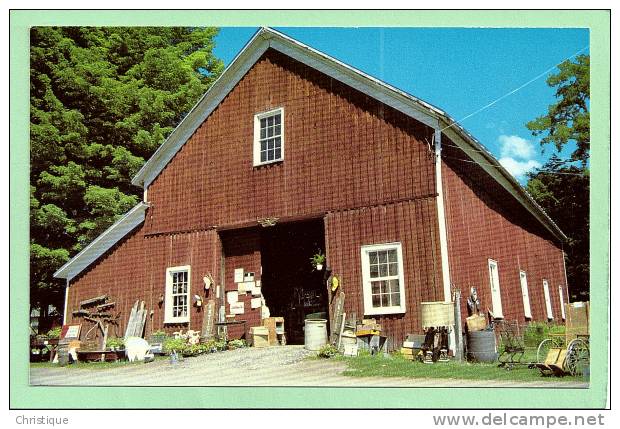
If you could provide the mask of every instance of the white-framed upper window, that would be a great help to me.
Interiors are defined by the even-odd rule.
[[[405,313],[406,309],[405,300],[402,248],[400,243],[387,243],[389,244],[366,245],[361,247],[361,253],[364,301],[364,315],[371,315]]]
[[[269,111],[254,115],[254,143],[253,154],[254,166],[257,166],[280,161],[284,159],[284,108],[280,107]]]
[[[543,279],[543,286],[544,296],[546,308],[547,317],[550,321],[551,320],[553,319],[553,315],[552,306],[549,287],[547,279]]]
[[[185,323],[189,322],[189,310],[191,283],[191,270],[190,266],[171,267],[166,269],[166,285],[165,308],[165,314],[164,323]]]
[[[488,259],[488,266],[490,283],[492,303],[493,309],[493,316],[496,318],[503,318],[503,313],[499,279],[498,265],[497,261],[492,259]]]
[[[531,319],[532,317],[530,302],[529,295],[527,280],[527,276],[525,271],[520,270],[520,281],[522,293],[523,302],[524,310],[524,317]]]
[[[562,286],[558,286],[559,294],[561,313],[562,319],[565,320],[566,318],[565,312],[564,295]]]

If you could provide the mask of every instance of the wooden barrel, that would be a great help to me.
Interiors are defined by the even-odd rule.
[[[467,355],[468,359],[480,362],[494,362],[498,357],[496,342],[495,332],[491,330],[479,331],[469,332],[467,336]]]
[[[315,351],[320,349],[323,345],[327,344],[327,320],[323,319],[305,319],[304,336],[304,346],[307,350],[311,350]]]
[[[57,350],[58,362],[60,366],[65,366],[69,364],[69,346],[68,342],[64,341],[60,341],[58,345]]]

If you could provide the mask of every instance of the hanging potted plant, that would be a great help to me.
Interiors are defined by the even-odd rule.
[[[317,253],[313,255],[310,259],[313,266],[317,271],[322,271],[325,260],[325,255],[320,252],[322,251],[318,251]]]

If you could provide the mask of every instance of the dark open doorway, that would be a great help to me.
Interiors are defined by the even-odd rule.
[[[323,219],[287,223],[261,229],[262,292],[271,315],[284,317],[287,342],[291,344],[303,344],[304,338],[303,326],[306,316],[313,313],[327,312],[328,304],[327,290],[324,280],[324,271],[316,271],[312,265],[310,258],[319,251],[323,253],[325,248]]]

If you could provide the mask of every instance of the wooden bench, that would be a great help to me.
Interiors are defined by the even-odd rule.
[[[77,355],[79,362],[106,361],[115,362],[119,360],[124,359],[125,355],[125,351],[96,350],[82,351],[77,350]]]

